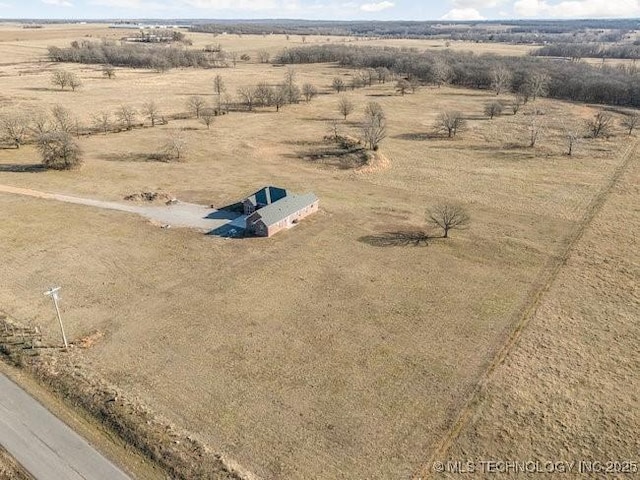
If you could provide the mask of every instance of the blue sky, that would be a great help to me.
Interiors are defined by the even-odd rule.
[[[640,0],[443,0],[437,1],[421,0],[0,0],[0,18],[233,18],[292,18],[346,20],[355,19],[402,20],[464,20],[514,18],[579,18],[640,17]]]

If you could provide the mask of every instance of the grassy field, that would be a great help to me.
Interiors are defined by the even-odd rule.
[[[0,480],[30,480],[31,477],[15,462],[13,458],[9,456],[7,452],[0,446]]]
[[[611,466],[610,473],[626,479],[637,475],[640,440],[637,434],[640,381],[639,371],[640,355],[634,345],[639,334],[640,300],[638,281],[640,270],[636,239],[640,223],[638,204],[640,168],[635,150],[630,154],[629,163],[611,189],[603,192],[603,202],[572,249],[564,267],[558,272],[511,352],[484,385],[467,421],[461,431],[447,446],[440,460],[460,461],[488,459],[512,459],[560,462],[575,462],[573,477],[584,477],[592,461]],[[588,477],[603,477],[597,470]]]
[[[323,94],[310,103],[218,117],[210,131],[193,119],[174,121],[164,126],[80,138],[87,162],[79,172],[21,172],[19,167],[39,162],[34,146],[0,150],[0,184],[113,200],[141,190],[167,190],[179,199],[223,206],[267,184],[317,193],[322,211],[272,239],[224,240],[180,229],[162,230],[133,215],[1,194],[3,269],[0,279],[0,306],[19,320],[42,327],[47,338],[58,340],[52,308],[41,293],[52,284],[63,285],[63,315],[73,341],[97,331],[105,336],[84,355],[90,367],[262,478],[406,478],[418,472],[442,441],[502,346],[508,341],[550,260],[561,252],[599,191],[610,181],[632,140],[619,131],[613,140],[580,140],[574,157],[565,156],[564,127],[583,122],[597,111],[591,107],[542,99],[518,113],[487,120],[482,115],[484,103],[496,98],[488,92],[425,87],[411,95],[397,96],[389,83],[347,93],[359,108],[341,128],[355,136],[365,103],[374,100],[384,106],[390,130],[380,149],[388,163],[364,173],[306,159],[322,147],[328,121],[338,118],[338,97],[328,91],[333,77],[350,73],[331,65],[296,66],[297,81],[315,83]],[[222,70],[176,70],[163,74],[142,70],[120,69],[115,80],[102,79],[98,66],[64,65],[84,79],[82,90],[62,93],[49,86],[49,71],[60,66],[37,61],[47,45],[111,32],[101,27],[75,26],[29,31],[0,29],[3,84],[2,100],[6,111],[44,109],[60,102],[87,124],[95,111],[113,110],[123,103],[139,108],[145,100],[155,99],[167,114],[183,113],[188,95],[205,95],[213,101],[212,78],[220,72],[232,95],[238,86],[281,80],[285,69],[252,61]],[[398,233],[425,228],[425,208],[446,199],[466,203],[472,217],[471,228],[422,246],[403,245]],[[183,129],[190,148],[185,162],[163,163],[147,161],[173,129]],[[454,140],[431,135],[436,115],[451,108],[469,116],[469,128]],[[286,47],[284,36],[224,38],[238,53]],[[541,136],[535,149],[526,147],[533,108],[540,111]],[[196,45],[211,41],[212,36],[194,35]],[[612,273],[612,283],[629,279]],[[495,396],[510,394],[497,386]]]

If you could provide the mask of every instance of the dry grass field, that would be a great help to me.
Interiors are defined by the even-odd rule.
[[[535,102],[543,132],[535,148],[526,147],[532,107],[488,121],[483,115],[483,104],[495,98],[489,92],[425,87],[410,95],[398,96],[389,83],[347,93],[359,108],[341,128],[355,136],[365,103],[374,100],[384,106],[390,131],[380,148],[389,165],[363,173],[305,159],[321,148],[328,121],[338,118],[338,96],[329,92],[332,78],[349,72],[331,65],[304,65],[295,67],[298,83],[315,83],[322,93],[310,103],[220,116],[209,131],[193,119],[119,133],[81,137],[86,163],[78,172],[25,172],[19,167],[39,162],[34,146],[0,150],[0,184],[112,200],[133,192],[163,189],[183,200],[224,206],[268,183],[318,194],[322,211],[272,239],[227,240],[180,229],[162,230],[133,215],[0,193],[2,268],[0,275],[0,308],[24,323],[40,325],[48,339],[58,340],[52,308],[41,292],[53,284],[62,285],[63,315],[73,341],[98,331],[104,337],[83,354],[87,365],[121,388],[131,392],[160,413],[262,478],[407,478],[419,471],[446,435],[489,365],[513,332],[548,263],[561,252],[599,191],[610,181],[633,139],[619,131],[613,140],[580,140],[572,157],[565,156],[564,126],[584,123],[596,110],[590,107],[542,99]],[[40,59],[48,44],[65,45],[74,39],[113,33],[102,27],[84,25],[28,31],[9,26],[0,28],[0,42],[3,112],[44,109],[62,103],[88,125],[93,112],[156,100],[167,114],[183,113],[186,97],[197,94],[213,100],[212,79],[219,72],[233,95],[238,86],[281,81],[285,69],[251,61],[223,70],[175,70],[162,74],[144,70],[119,69],[115,80],[102,79],[98,66],[64,65],[81,77],[85,85],[77,92],[58,92],[48,82],[53,65]],[[473,427],[491,448],[500,442],[491,435],[502,414],[490,408],[520,391],[512,378],[549,360],[546,350],[563,357],[564,338],[552,337],[564,312],[549,304],[546,318],[530,322],[532,351],[496,370],[495,382],[505,375],[514,391],[496,382]],[[425,208],[446,199],[466,203],[473,220],[470,229],[418,246],[402,243],[395,234],[425,228]],[[624,275],[597,268],[612,291],[606,308],[574,282],[552,298],[587,299],[588,318],[602,322],[619,303],[613,292],[631,287],[637,259]],[[185,162],[147,162],[173,129],[183,129],[190,148]],[[469,116],[469,129],[452,140],[431,135],[436,115],[453,108]],[[239,53],[287,46],[283,36],[224,38]],[[572,282],[596,280],[580,265],[566,265]],[[611,244],[595,235],[584,247],[585,262],[594,260],[588,252]],[[463,431],[458,448],[470,453],[476,431]],[[624,218],[632,217],[634,186],[629,184],[629,197],[621,202]],[[193,35],[196,45],[212,42],[212,36]],[[583,320],[562,318],[575,329]],[[579,344],[585,366],[591,354]],[[529,354],[540,355],[539,362],[527,365]]]
[[[574,477],[585,477],[579,471],[581,460],[586,470],[592,461],[615,468],[607,474],[623,479],[637,476],[640,442],[637,432],[640,397],[640,355],[636,346],[640,330],[640,293],[637,286],[640,273],[637,234],[640,228],[639,201],[640,167],[635,151],[628,166],[608,194],[608,198],[572,250],[567,262],[545,294],[512,352],[487,381],[467,423],[440,460],[471,462],[489,459],[576,462]],[[596,470],[590,477],[604,478],[605,473]],[[616,462],[623,466],[627,463],[627,470],[616,470]]]
[[[0,480],[29,480],[31,477],[15,462],[13,458],[9,456],[5,450],[0,446]]]

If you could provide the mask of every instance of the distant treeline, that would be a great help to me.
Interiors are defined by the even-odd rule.
[[[499,71],[502,82],[508,81],[505,89],[522,95],[526,98],[545,95],[553,98],[586,102],[619,105],[640,106],[640,76],[634,67],[615,68],[604,66],[599,68],[588,64],[556,61],[531,57],[506,57],[491,55],[476,55],[470,52],[426,52],[413,49],[401,49],[389,47],[362,47],[342,45],[316,45],[304,47],[287,48],[275,60],[281,63],[289,64],[337,62],[341,66],[362,69],[374,69],[385,68],[399,76],[417,80],[424,84],[436,84],[449,83],[470,88],[483,89],[493,88]]]
[[[214,66],[212,57],[205,52],[185,49],[179,46],[162,46],[142,44],[125,44],[121,45],[107,42],[91,42],[85,41],[81,43],[74,42],[70,47],[63,48],[52,46],[48,47],[48,56],[51,61],[60,62],[71,62],[89,64],[108,64],[116,66],[124,66],[136,68],[151,68],[161,71],[178,67],[209,67]]]
[[[532,55],[543,56],[565,57],[577,60],[583,58],[601,58],[624,59],[636,59],[640,58],[640,45],[633,44],[615,45],[587,44],[578,44],[556,43],[557,44],[547,45],[533,52]]]
[[[316,21],[294,20],[263,20],[223,21],[196,23],[191,26],[191,31],[219,34],[223,33],[240,34],[259,34],[336,35],[366,37],[401,38],[440,38],[458,40],[521,43],[539,43],[552,41],[571,42],[595,41],[600,42],[613,42],[621,40],[628,32],[636,30],[639,25],[637,20],[619,19],[615,20],[580,20],[552,21],[546,20],[449,22],[437,21]]]

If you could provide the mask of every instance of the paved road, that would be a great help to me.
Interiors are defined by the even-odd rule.
[[[192,228],[207,232],[212,232],[225,227],[244,228],[244,218],[232,212],[214,209],[204,206],[180,201],[170,205],[142,205],[134,203],[122,203],[92,199],[39,191],[5,185],[0,185],[0,192],[15,194],[84,205],[106,209],[116,210],[139,214],[156,223],[167,225]]]
[[[6,377],[0,373],[0,444],[37,480],[128,480],[130,478],[100,454],[87,442]]]

